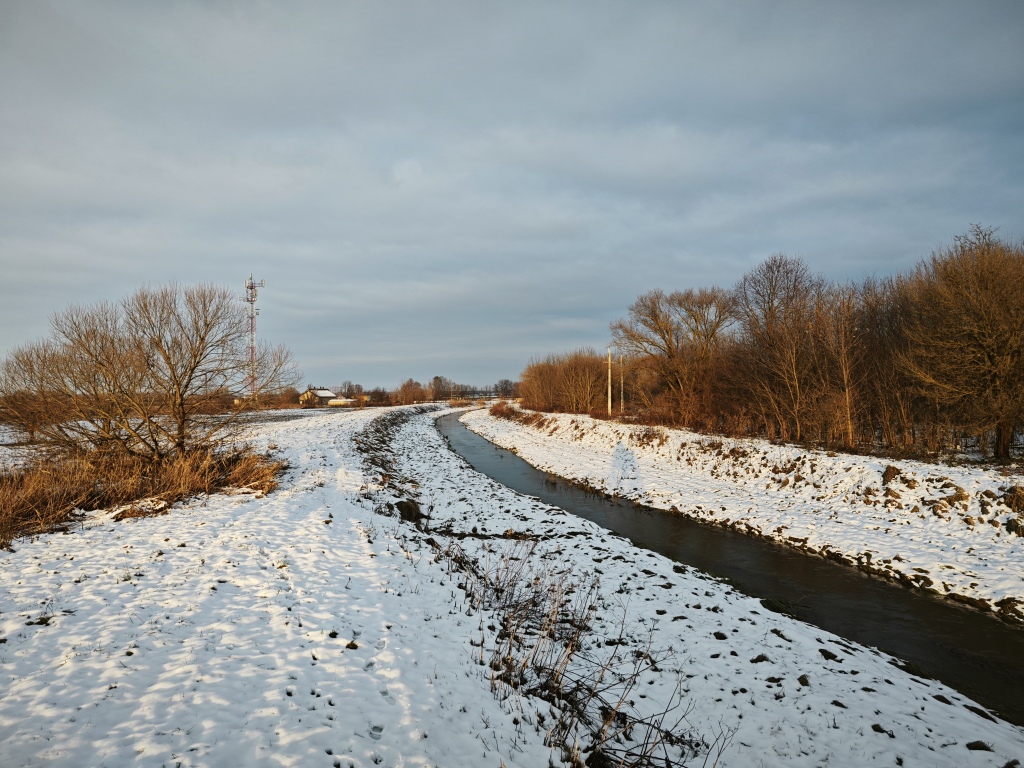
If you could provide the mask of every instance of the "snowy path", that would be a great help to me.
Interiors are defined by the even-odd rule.
[[[722,727],[736,730],[722,766],[1000,766],[1024,757],[1024,731],[989,717],[956,692],[897,670],[886,657],[762,609],[757,602],[564,513],[516,494],[473,472],[444,446],[428,415],[413,417],[394,439],[397,476],[382,490],[365,473],[351,438],[381,411],[323,414],[261,426],[260,443],[276,443],[292,465],[280,491],[262,499],[249,494],[210,497],[156,518],[111,522],[109,513],[92,515],[80,531],[16,542],[17,552],[0,554],[0,766],[13,766],[494,766],[560,766],[558,755],[544,746],[541,718],[550,706],[532,699],[496,701],[476,656],[495,642],[486,615],[465,610],[464,595],[422,531],[372,510],[404,494],[434,507],[431,537],[445,543],[437,529],[447,524],[468,555],[485,560],[520,545],[507,531],[541,538],[532,557],[565,577],[599,574],[601,612],[594,624],[594,654],[618,634],[623,614],[629,643],[650,641],[673,657],[644,679],[635,699],[638,709],[653,710],[670,696],[679,672],[692,707],[688,726],[707,736]]]
[[[547,415],[539,428],[497,418],[480,409],[462,417],[467,426],[543,470],[659,509],[674,509],[698,519],[728,525],[853,564],[1024,622],[1024,539],[1010,531],[1021,519],[1004,504],[1005,491],[1021,480],[990,469],[942,466],[812,451],[760,441],[710,438],[681,430],[636,427],[571,415]]]

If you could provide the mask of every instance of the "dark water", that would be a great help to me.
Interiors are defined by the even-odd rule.
[[[458,413],[439,418],[438,427],[453,448],[480,472],[513,489],[587,519],[630,539],[637,545],[726,580],[745,594],[782,602],[791,615],[843,637],[875,647],[904,660],[915,674],[935,678],[962,692],[1015,724],[1024,725],[1024,629],[1008,626],[997,619],[863,573],[855,569],[773,543],[681,517],[586,492],[554,476],[536,470],[520,458],[473,433],[458,422]]]

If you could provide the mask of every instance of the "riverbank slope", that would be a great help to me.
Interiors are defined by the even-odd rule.
[[[715,438],[681,430],[628,425],[576,415],[544,414],[518,421],[492,416],[486,409],[468,412],[461,420],[479,434],[518,455],[537,468],[618,497],[764,537],[854,565],[996,614],[1012,622],[1024,622],[1024,542],[1021,519],[1012,507],[1018,505],[1017,479],[995,469],[961,466],[955,467],[815,451],[758,440]]]

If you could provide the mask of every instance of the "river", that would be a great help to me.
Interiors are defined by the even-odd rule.
[[[1024,631],[971,609],[863,573],[859,570],[768,541],[672,514],[582,490],[568,481],[535,469],[519,457],[478,436],[459,422],[459,413],[439,417],[436,425],[454,451],[467,460],[476,470],[513,489],[587,519],[631,540],[634,544],[727,581],[739,591],[764,600],[767,606],[856,642],[877,648],[905,661],[907,669],[917,675],[935,678],[962,692],[1014,724],[1024,725]]]

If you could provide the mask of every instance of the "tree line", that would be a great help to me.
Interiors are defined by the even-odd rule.
[[[737,436],[758,436],[854,450],[877,449],[906,454],[929,454],[955,448],[975,448],[1002,460],[1010,457],[1014,436],[1024,417],[1024,244],[1001,241],[992,229],[975,226],[903,274],[840,285],[814,273],[803,260],[777,253],[743,275],[734,286],[645,292],[610,329],[616,353],[613,390],[617,412],[625,404],[632,418]],[[522,375],[521,392],[524,406],[535,410],[606,413],[607,360],[590,348],[530,361]],[[626,402],[620,402],[620,375]]]
[[[347,381],[329,390],[339,396],[355,400],[362,405],[373,406],[407,405],[426,402],[463,401],[475,398],[494,396],[508,398],[518,397],[518,383],[508,379],[501,379],[496,384],[481,387],[468,384],[462,384],[443,376],[435,376],[424,384],[410,377],[391,390],[383,387],[366,388],[360,384]],[[284,407],[299,402],[299,392],[295,390],[289,392],[286,396],[274,401],[276,407]]]

